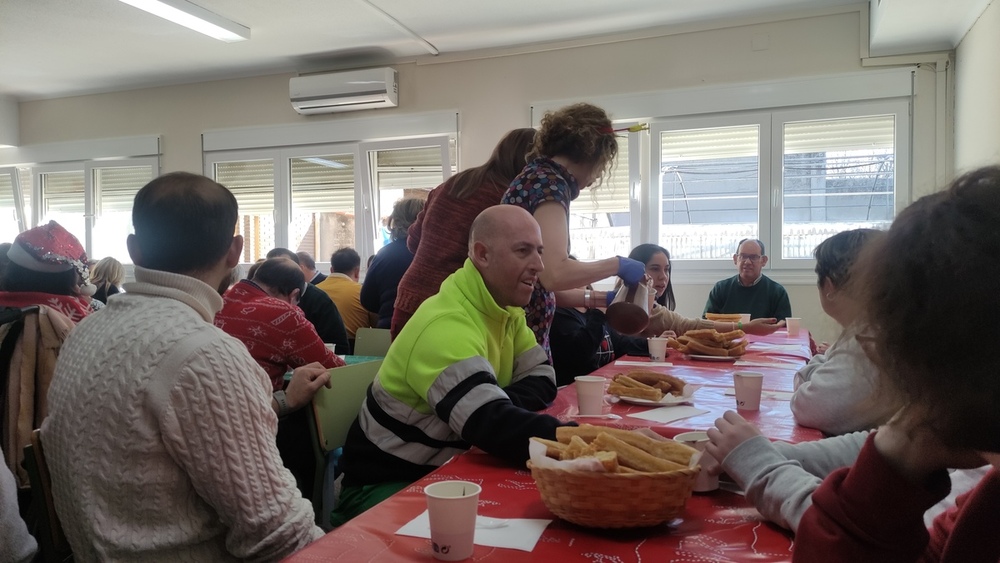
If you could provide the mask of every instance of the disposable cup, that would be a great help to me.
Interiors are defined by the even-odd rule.
[[[701,470],[697,477],[693,490],[695,492],[706,492],[715,490],[719,488],[719,481],[718,476],[708,475],[707,467],[713,464],[708,463],[713,459],[706,451],[706,447],[709,441],[707,433],[703,431],[693,431],[679,434],[674,437],[675,441],[682,443],[698,450],[702,455],[700,460]]]
[[[733,373],[736,403],[738,410],[759,410],[762,390],[762,386],[763,374],[758,372],[742,371],[737,371]]]
[[[602,414],[604,402],[604,395],[606,379],[600,376],[578,376],[574,378],[579,408],[579,414],[584,415],[598,415]]]
[[[335,350],[336,344],[334,343],[325,343],[325,347],[330,350],[330,352],[335,354]]]
[[[661,362],[665,360],[667,345],[667,338],[657,337],[648,338],[648,347],[651,361]]]
[[[745,325],[748,324],[751,320],[751,314],[749,313],[744,313],[740,314],[740,318],[741,316],[740,322]]]
[[[801,318],[788,317],[784,320],[786,321],[787,332],[789,337],[794,337],[799,335],[801,327]]]
[[[424,487],[428,510],[433,554],[436,559],[447,561],[459,561],[471,557],[473,551],[478,502],[481,486],[467,481],[441,481]]]

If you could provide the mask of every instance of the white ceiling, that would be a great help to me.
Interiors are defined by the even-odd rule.
[[[196,4],[252,29],[250,41],[224,44],[115,0],[0,0],[0,93],[27,100],[284,72],[305,72],[374,65],[429,55],[425,46],[390,23],[363,0],[193,0]],[[774,15],[792,10],[853,4],[850,0],[373,0],[371,2],[439,49],[442,54],[583,38],[671,25]],[[940,0],[880,0],[872,12],[873,55],[919,52],[954,48],[991,0],[949,0],[946,12],[939,11]]]

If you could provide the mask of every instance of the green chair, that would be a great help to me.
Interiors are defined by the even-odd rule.
[[[365,399],[367,390],[374,379],[382,363],[380,359],[331,369],[331,388],[321,387],[313,399],[311,407],[307,412],[311,420],[310,432],[313,437],[313,447],[316,460],[316,480],[312,499],[317,516],[317,523],[325,529],[329,527],[329,515],[332,508],[329,496],[324,504],[324,487],[332,487],[332,479],[327,479],[329,455],[344,445],[350,427],[357,416]]]
[[[38,541],[40,554],[35,560],[47,563],[73,561],[72,552],[55,510],[51,487],[51,478],[45,458],[40,436],[40,430],[36,429],[31,433],[31,442],[23,447],[24,455],[23,466],[28,474],[31,487],[31,504],[29,520],[33,520],[36,527],[31,531]]]
[[[388,329],[368,328],[366,327],[357,329],[353,351],[353,355],[364,356],[372,356],[385,357],[391,342],[390,332]]]

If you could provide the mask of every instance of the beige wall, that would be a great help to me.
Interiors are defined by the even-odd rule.
[[[1000,1],[994,0],[963,39],[956,52],[955,95],[955,168],[957,173],[988,164],[1000,164],[1000,56]]]
[[[306,117],[295,114],[288,101],[288,74],[21,103],[21,142],[27,144],[154,134],[162,135],[162,170],[202,171],[201,136],[205,130],[328,121],[333,125],[340,119],[455,109],[460,115],[461,168],[484,161],[498,138],[508,129],[530,125],[529,108],[535,102],[592,97],[863,71],[860,61],[861,15],[857,10],[835,14],[622,41],[543,52],[460,61],[423,59],[395,66],[399,72],[400,108],[347,114]],[[834,324],[820,310],[814,284],[788,286],[794,312],[820,339],[831,340],[837,332]],[[699,316],[710,285],[685,285],[682,278],[675,283],[682,313]],[[754,39],[768,47],[755,51],[751,46]]]

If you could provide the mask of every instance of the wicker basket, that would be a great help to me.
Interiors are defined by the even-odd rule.
[[[529,460],[528,465],[546,507],[560,518],[582,526],[600,528],[623,528],[653,526],[670,520],[680,513],[691,494],[699,468],[695,468],[659,473],[610,473],[534,467]]]

